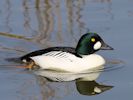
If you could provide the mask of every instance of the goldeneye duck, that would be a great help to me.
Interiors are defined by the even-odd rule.
[[[95,54],[96,51],[101,50],[113,50],[113,48],[106,44],[100,36],[96,33],[89,32],[89,33],[84,34],[80,39],[76,47],[77,48],[69,47],[52,47],[40,50],[35,51],[25,55],[21,57],[20,58],[22,62],[28,63],[27,68],[34,68],[34,66],[39,66],[40,68],[38,69],[50,70],[67,72],[78,73],[86,71],[90,69],[94,69],[105,64],[105,61],[103,57],[97,54]]]

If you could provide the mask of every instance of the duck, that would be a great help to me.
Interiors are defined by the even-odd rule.
[[[83,73],[88,71],[91,70],[99,68],[105,64],[106,62],[104,58],[100,55],[95,53],[100,50],[113,50],[113,48],[104,42],[104,41],[97,33],[93,32],[89,32],[87,33],[82,35],[77,44],[76,48],[72,47],[50,47],[48,48],[35,51],[32,52],[20,57],[21,58],[19,58],[22,62],[28,64],[24,67],[26,68],[33,69],[31,68],[35,69],[36,65],[40,67],[36,69],[35,73],[45,77],[48,70],[50,71],[50,74],[52,70],[53,71],[57,73],[59,72],[61,73],[63,72],[68,73],[72,73],[68,75],[69,78],[71,74],[77,75],[78,77],[77,73]]]

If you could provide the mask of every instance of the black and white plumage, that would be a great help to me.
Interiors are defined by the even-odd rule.
[[[21,61],[28,62],[32,59],[29,57],[33,57],[41,55],[46,55],[49,56],[47,55],[51,56],[49,55],[54,56],[62,56],[66,53],[70,53],[73,54],[78,57],[82,57],[76,53],[75,48],[69,47],[50,47],[50,48],[39,50],[32,52],[21,57],[20,56]]]
[[[74,48],[66,47],[53,47],[51,48],[45,49],[33,52],[30,53],[20,58],[22,61],[27,62],[34,61],[36,65],[40,66],[43,69],[57,70],[69,72],[80,72],[88,70],[94,67],[100,66],[104,64],[105,62],[103,58],[99,55],[95,54],[92,54],[88,56],[83,56],[76,54],[76,52]],[[95,61],[96,61],[98,62],[96,63]],[[92,59],[96,59],[94,60]],[[83,66],[85,67],[82,67]]]

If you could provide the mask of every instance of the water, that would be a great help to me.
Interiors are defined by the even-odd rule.
[[[132,43],[133,35],[132,36],[133,28],[133,1],[131,0],[2,0],[0,4],[0,57],[1,55],[0,62],[0,70],[0,98],[3,100],[47,100],[51,99],[56,100],[60,99],[63,100],[71,100],[75,99],[80,100],[89,100],[87,99],[95,100],[104,99],[112,100],[116,100],[120,99],[123,100],[133,98],[132,94],[133,92],[133,83],[132,76],[133,70],[132,55],[133,47]],[[81,35],[88,31],[98,32],[101,37],[116,50],[112,51],[103,51],[97,52],[108,59],[116,59],[124,61],[124,68],[107,72],[102,73],[100,77],[97,79],[98,85],[104,84],[111,87],[111,89],[100,94],[91,96],[84,93],[80,94],[76,88],[76,84],[84,84],[83,87],[86,84],[92,88],[91,83],[85,83],[65,82],[61,83],[49,82],[42,79],[22,69],[11,68],[14,66],[3,66],[6,65],[12,65],[15,63],[10,63],[4,60],[3,58],[20,56],[28,52],[43,48],[54,46],[76,46],[77,42]],[[110,86],[114,86],[113,88]]]

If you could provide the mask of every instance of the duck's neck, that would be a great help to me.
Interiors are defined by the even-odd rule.
[[[94,51],[90,48],[89,50],[89,47],[84,46],[86,47],[82,46],[78,46],[76,49],[76,53],[79,55],[89,55],[94,53]]]
[[[88,54],[90,55],[79,55],[83,58],[87,57],[93,54]]]

